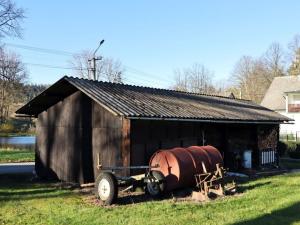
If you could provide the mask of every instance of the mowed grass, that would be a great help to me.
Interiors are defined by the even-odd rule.
[[[23,149],[25,150],[19,149],[0,149],[0,163],[20,162],[25,162],[34,161],[34,158],[35,154],[33,150],[29,150]]]
[[[30,177],[13,176],[9,177],[0,176],[0,224],[36,224],[81,224],[144,224],[168,224],[235,224],[240,225],[253,224],[257,225],[278,224],[300,224],[300,174],[289,174],[260,179],[239,185],[239,194],[205,203],[183,202],[177,202],[172,199],[151,201],[136,203],[132,203],[125,205],[117,205],[110,207],[103,207],[94,205],[88,201],[86,196],[67,189],[59,188],[51,183],[43,183],[30,181]]]

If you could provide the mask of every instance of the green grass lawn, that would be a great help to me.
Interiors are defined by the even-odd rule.
[[[35,155],[34,151],[30,150],[9,149],[0,149],[0,163],[17,162],[23,162],[34,161],[34,155]]]
[[[36,224],[110,224],[169,224],[227,224],[244,225],[253,224],[257,225],[278,224],[300,224],[300,174],[289,174],[260,179],[242,184],[239,189],[241,193],[236,195],[206,203],[176,202],[172,199],[151,201],[106,207],[97,206],[92,204],[90,199],[86,196],[67,189],[59,188],[51,183],[42,183],[30,181],[30,177],[24,177],[16,176],[6,177],[0,176],[0,224]]]

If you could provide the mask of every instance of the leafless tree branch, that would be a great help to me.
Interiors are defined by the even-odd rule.
[[[0,37],[9,36],[14,36],[21,37],[22,29],[20,24],[25,17],[25,14],[23,9],[22,8],[18,8],[11,0],[0,0]]]
[[[216,90],[212,84],[213,73],[201,64],[197,63],[195,63],[189,68],[180,69],[176,69],[174,72],[175,84],[173,87],[175,90],[186,91],[197,93],[214,94]]]
[[[97,61],[96,72],[96,80],[100,80],[118,83],[122,83],[124,76],[124,69],[121,62],[117,60],[115,60],[111,58],[102,58],[101,60]],[[93,75],[91,73],[91,66],[89,62],[89,61],[93,56],[93,55],[92,51],[86,50],[78,54],[73,56],[73,58],[70,62],[70,63],[74,68],[74,72],[76,76],[89,79],[94,79]]]

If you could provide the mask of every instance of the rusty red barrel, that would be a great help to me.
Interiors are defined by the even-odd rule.
[[[162,172],[166,179],[166,184],[168,192],[169,191],[176,189],[185,187],[189,187],[195,185],[195,179],[193,175],[208,172],[212,172],[216,170],[216,165],[218,164],[223,165],[223,161],[222,157],[220,153],[217,149],[212,146],[191,146],[187,148],[175,148],[167,150],[159,150],[151,157],[150,162],[150,166],[159,166],[154,169]]]

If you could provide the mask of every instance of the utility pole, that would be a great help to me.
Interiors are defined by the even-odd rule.
[[[95,81],[97,77],[96,76],[96,63],[98,60],[102,60],[102,59],[101,55],[100,57],[96,57],[96,53],[100,47],[104,42],[104,40],[101,40],[97,48],[94,52],[93,54],[93,58],[88,60],[89,64],[90,62],[91,68],[90,70],[92,71],[93,78]]]
[[[96,78],[96,61],[100,60],[103,58],[101,57],[95,57],[95,56],[94,54],[93,58],[88,60],[91,66],[90,71],[91,69],[92,75],[94,80],[96,80],[97,76]]]

